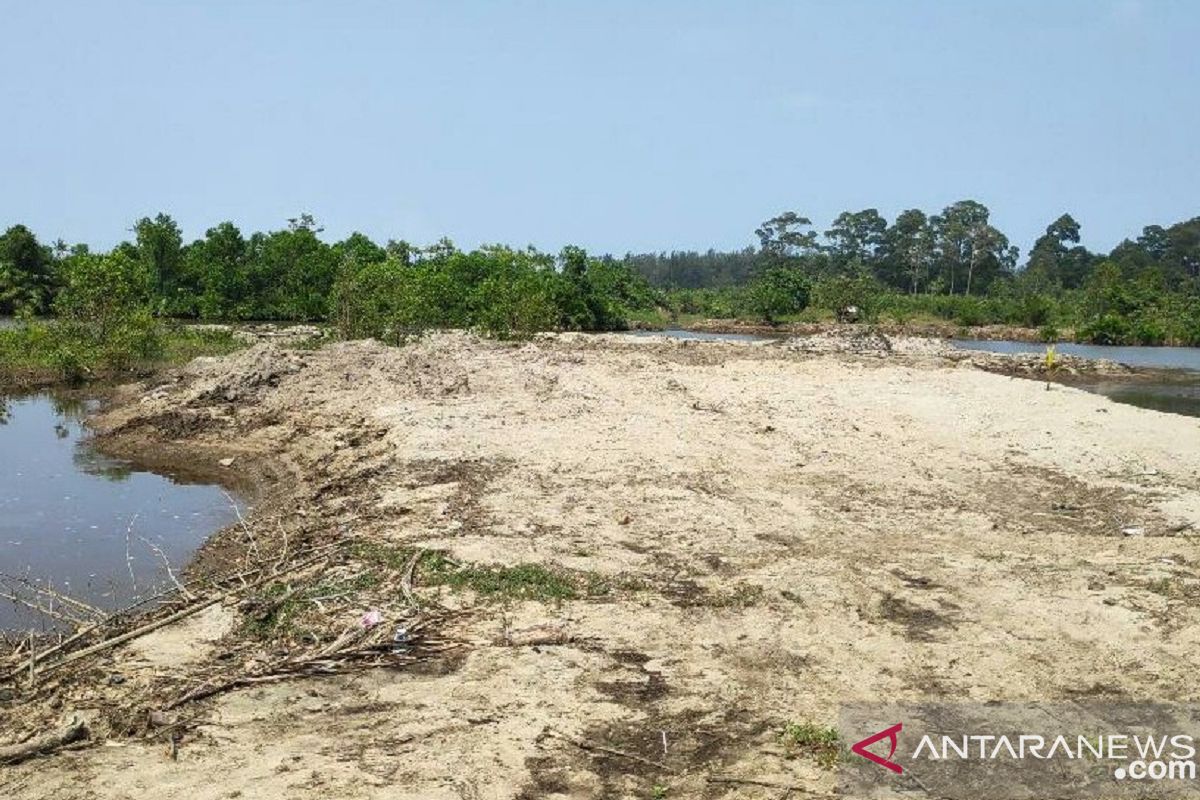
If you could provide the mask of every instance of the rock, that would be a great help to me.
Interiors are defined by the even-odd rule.
[[[227,468],[232,466],[235,460],[233,457],[229,457],[218,460],[218,464],[222,467]]]

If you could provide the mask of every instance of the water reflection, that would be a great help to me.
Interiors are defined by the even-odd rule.
[[[0,472],[0,575],[9,576],[2,588],[11,593],[16,579],[70,594],[104,609],[119,608],[162,585],[165,578],[164,558],[178,571],[208,535],[234,520],[236,514],[224,492],[217,486],[181,483],[169,477],[137,469],[133,464],[98,453],[88,442],[83,421],[94,408],[94,400],[76,395],[38,395],[0,399],[0,454],[4,455]],[[48,625],[49,619],[6,602],[0,604],[0,629]]]

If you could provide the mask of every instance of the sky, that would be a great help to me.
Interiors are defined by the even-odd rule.
[[[67,2],[0,0],[5,32],[0,58],[0,226],[22,221],[41,237],[108,247],[125,237],[136,218],[164,211],[179,221],[189,241],[224,219],[248,230],[278,229],[303,210],[313,213],[331,241],[358,229],[376,239],[401,238],[424,244],[446,235],[463,247],[495,242],[553,250],[572,242],[599,254],[752,245],[757,223],[787,209],[800,212],[823,230],[841,210],[875,207],[889,219],[908,207],[935,212],[959,198],[979,199],[1023,254],[1050,221],[1067,210],[1082,224],[1085,245],[1104,251],[1144,226],[1200,216],[1200,3],[1191,0],[774,2],[681,0],[514,2],[272,2],[257,0]]]

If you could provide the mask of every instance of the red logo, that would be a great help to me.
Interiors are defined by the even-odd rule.
[[[903,774],[903,768],[898,764],[890,760],[898,747],[898,734],[902,729],[902,722],[870,736],[852,745],[851,751],[898,774]],[[868,747],[884,739],[888,739],[890,743],[890,750],[886,758],[876,754],[866,749]]]

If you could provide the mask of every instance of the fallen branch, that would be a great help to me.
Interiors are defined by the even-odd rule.
[[[420,548],[410,559],[406,567],[401,584],[401,588],[406,600],[413,609],[419,611],[420,609],[413,591],[413,580],[416,567],[419,561],[426,551],[425,548]]]
[[[518,631],[505,631],[495,644],[502,646],[515,647],[538,646],[554,646],[568,644],[574,642],[576,638],[561,627],[549,625],[541,625]]]
[[[56,662],[32,671],[34,675],[48,673],[80,659],[109,649],[191,616],[244,591],[277,579],[283,574],[287,574],[311,565],[325,557],[321,554],[294,565],[282,573],[273,573],[261,577],[243,587],[237,587],[180,610],[163,618],[138,627],[124,633],[70,654]],[[15,674],[7,676],[10,680]]]
[[[72,743],[87,739],[90,733],[84,720],[75,715],[67,725],[58,731],[41,736],[19,744],[0,747],[0,764],[12,765],[36,756],[46,754]]]
[[[5,574],[0,574],[0,579],[7,581],[15,581],[25,587],[38,594],[47,596],[96,618],[103,618],[107,616],[107,612],[77,599],[37,583],[27,577],[16,576]]]
[[[0,598],[5,599],[51,618],[68,624],[77,628],[85,623],[73,616],[45,607],[34,601],[23,598],[13,591],[0,591]]]
[[[164,552],[152,542],[144,537],[138,536],[139,540],[146,544],[160,559],[163,563],[167,574],[170,580],[181,594],[188,600],[194,600],[195,596],[179,581],[168,560]]]

